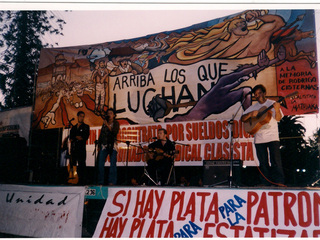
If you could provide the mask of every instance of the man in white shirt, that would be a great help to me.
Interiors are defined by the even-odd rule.
[[[270,185],[271,183],[280,184],[284,184],[284,176],[282,166],[280,150],[280,145],[278,127],[278,123],[283,116],[279,103],[269,99],[266,99],[266,88],[261,84],[254,87],[252,91],[257,101],[257,103],[249,107],[243,114],[240,121],[246,122],[257,117],[259,111],[263,106],[267,107],[274,106],[268,111],[271,111],[271,117],[270,121],[263,125],[261,127],[254,135],[254,140],[257,156],[259,160],[260,164],[261,176],[261,185]]]

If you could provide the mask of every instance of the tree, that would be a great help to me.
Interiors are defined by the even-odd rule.
[[[314,186],[313,183],[317,183],[316,186],[319,186],[320,184],[320,162],[319,158],[320,140],[320,128],[318,128],[316,132],[313,135],[313,136],[308,139],[308,167],[310,170],[309,172],[311,176],[310,177],[309,185]]]
[[[4,103],[0,103],[0,107],[6,109],[24,106],[31,106],[33,102],[34,80],[36,76],[36,70],[40,55],[41,48],[50,46],[48,45],[50,44],[42,42],[42,38],[47,34],[63,35],[62,32],[65,21],[57,17],[53,12],[43,11],[0,11],[0,34],[0,46],[3,50],[1,55],[0,72],[0,89],[4,97]]]
[[[281,150],[282,162],[285,175],[286,179],[286,183],[292,184],[296,184],[297,180],[297,169],[303,169],[304,164],[306,157],[306,153],[305,149],[306,145],[306,141],[304,139],[305,134],[306,130],[301,123],[302,122],[297,121],[302,117],[300,116],[284,116],[279,124],[279,131]]]

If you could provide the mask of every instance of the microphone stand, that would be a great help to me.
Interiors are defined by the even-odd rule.
[[[155,182],[154,178],[153,180],[152,178],[149,174],[146,168],[146,161],[144,161],[144,173],[143,173],[146,177],[150,179],[150,181],[151,181],[157,186],[161,185],[160,184]],[[146,154],[149,154],[145,152],[143,152]]]
[[[157,186],[161,185],[155,181],[149,174],[146,167],[146,162],[147,162],[145,158],[144,163],[144,170],[143,175],[144,175],[153,183]],[[145,151],[141,145],[141,143],[139,144],[143,152],[142,154],[147,154],[149,153],[149,149],[148,151]],[[156,137],[154,138],[151,139],[157,139]],[[151,137],[148,142],[149,144]]]
[[[98,144],[98,140],[95,140],[95,147],[94,151],[92,155],[94,155],[95,162],[94,163],[95,165],[94,166],[95,176],[98,176],[98,162],[97,151],[98,153],[97,149],[99,142]],[[97,177],[93,180],[96,181],[97,181]]]
[[[130,141],[123,141],[116,139],[116,141],[120,142],[125,143],[127,147],[126,162],[125,169],[126,167],[125,174],[125,181],[124,185],[128,185],[129,181],[128,180],[128,168],[129,154],[129,150],[130,146],[139,147],[132,144],[131,143]]]
[[[173,159],[171,168],[170,169],[170,170],[166,184],[167,185],[168,185],[171,177],[172,171],[173,173],[173,185],[176,185],[176,180],[175,167],[174,162],[175,164],[175,160]],[[189,144],[185,144],[179,143],[172,141],[172,142],[174,146],[174,150],[177,143],[179,145],[190,146]],[[178,151],[176,153],[176,149],[175,151],[175,155]]]
[[[145,175],[154,185],[159,186],[161,185],[155,181],[159,179],[154,180],[150,175],[147,170],[146,165],[147,160],[145,158],[144,165],[144,170],[143,175]],[[147,154],[151,151],[145,151],[141,145],[141,142],[139,145],[143,152],[141,154]],[[170,178],[171,170],[172,172],[172,166],[171,168],[167,182],[167,185]],[[157,140],[157,137],[154,137],[154,138],[150,138],[148,142],[149,143],[151,139]],[[139,154],[141,153],[137,153]]]
[[[230,129],[231,136],[230,137],[230,153],[231,157],[230,158],[229,175],[228,180],[225,180],[215,184],[210,185],[209,187],[214,187],[212,186],[220,185],[226,182],[228,182],[229,188],[232,188],[232,186],[237,187],[238,187],[233,181],[233,159],[234,161],[233,152],[234,148],[233,147],[233,130],[234,120],[238,113],[241,107],[242,107],[247,95],[251,94],[251,90],[250,92],[246,94],[244,98],[236,112],[228,122]]]
[[[67,139],[68,139],[67,142],[67,159],[69,160],[69,164],[68,175],[67,183],[69,183],[70,179],[74,179],[73,169],[73,165],[72,152],[72,147],[73,143],[72,143],[70,134],[71,130],[71,129],[74,125],[73,126],[72,121],[75,119],[73,118],[69,120],[68,119],[68,123],[67,130],[68,128]],[[69,141],[70,143],[70,144],[68,143]],[[68,169],[68,164],[67,167]],[[71,178],[70,176],[71,174]]]
[[[125,178],[125,185],[128,185],[128,161],[129,151],[130,145],[130,141],[125,141],[126,145],[127,145],[127,149],[126,162]]]

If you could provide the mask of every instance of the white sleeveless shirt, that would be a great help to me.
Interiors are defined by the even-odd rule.
[[[272,112],[272,117],[269,123],[262,125],[260,129],[254,134],[254,142],[255,144],[271,142],[272,141],[279,141],[279,134],[277,121],[275,118],[275,110],[273,107],[270,111]],[[268,99],[267,99],[265,103],[261,104],[258,102],[255,104],[251,106],[243,112],[243,115],[253,111],[258,110],[262,107],[264,106],[268,107],[272,105],[275,101]],[[280,108],[281,116],[283,116],[282,110]]]

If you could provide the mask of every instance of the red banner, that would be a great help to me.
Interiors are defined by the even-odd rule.
[[[175,155],[175,166],[202,166],[204,160],[229,160],[231,157],[231,130],[233,134],[233,138],[232,142],[233,146],[233,159],[239,159],[243,161],[243,165],[250,166],[256,166],[255,159],[257,159],[252,136],[248,134],[244,131],[243,123],[239,120],[234,120],[232,130],[230,123],[225,120],[221,121],[217,120],[215,121],[198,121],[175,123],[164,123],[144,125],[122,125],[117,138],[118,142],[118,166],[126,166],[127,155],[128,153],[128,166],[143,166],[145,162],[145,158],[144,147],[152,142],[154,137],[157,137],[157,129],[164,128],[167,130],[169,139],[175,143],[176,154]],[[90,136],[87,142],[87,166],[94,166],[94,160],[95,140],[99,138],[101,127],[90,128]],[[62,138],[66,138],[69,130],[65,130]],[[109,167],[109,158],[105,165]]]

